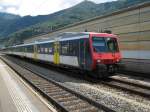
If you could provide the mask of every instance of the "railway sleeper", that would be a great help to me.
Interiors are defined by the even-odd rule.
[[[60,103],[65,106],[68,105],[72,105],[76,103],[81,103],[83,101],[79,99],[78,100],[74,100],[63,102]]]
[[[53,89],[48,89],[49,92],[53,93],[54,92],[58,92],[58,93],[62,91],[65,91],[59,88],[55,88]]]
[[[60,98],[64,99],[62,98],[68,98],[73,96],[71,95],[66,96],[62,95],[61,97],[61,95],[56,97],[54,95],[53,98],[56,99],[62,99]]]
[[[65,94],[59,94],[51,96],[54,98],[64,97],[68,97],[72,95],[68,93],[63,93]]]
[[[87,107],[89,108],[85,108],[78,110],[74,110],[71,112],[103,112],[105,111],[101,111],[94,107]]]
[[[43,85],[41,85],[40,87],[39,85],[40,89],[48,91],[47,90],[49,91],[56,90],[60,89],[58,87],[54,87],[46,86],[46,87]]]
[[[62,91],[58,93],[59,92],[55,92],[47,91],[47,93],[49,96],[53,96],[61,94],[64,95],[62,94],[66,94],[66,91]]]
[[[70,111],[76,110],[80,110],[81,112],[81,109],[86,108],[88,108],[90,105],[87,103],[83,102],[81,103],[77,103],[72,105],[64,106],[68,109],[66,110],[72,110]]]
[[[78,100],[78,98],[74,96],[70,96],[72,97],[68,97],[56,99],[58,102],[66,101],[77,100]]]

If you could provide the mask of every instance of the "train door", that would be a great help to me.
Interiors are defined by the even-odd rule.
[[[24,50],[24,56],[27,57],[27,47],[25,45]]]
[[[32,46],[34,47],[33,56],[34,59],[38,59],[37,58],[38,53],[37,55],[38,52],[37,45]]]
[[[86,70],[91,70],[92,68],[91,69],[92,63],[92,56],[90,48],[89,39],[86,39],[84,43],[85,49],[85,66]]]
[[[79,43],[79,62],[81,67],[84,68],[85,68],[85,48],[84,43],[85,45],[84,40],[85,39],[81,39]]]
[[[22,57],[25,57],[25,48],[26,47],[22,46]]]
[[[60,46],[58,41],[54,42],[54,64],[59,64],[60,62],[60,57],[59,50],[59,46]]]

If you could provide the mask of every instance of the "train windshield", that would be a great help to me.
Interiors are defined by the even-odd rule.
[[[118,52],[118,47],[117,40],[115,38],[103,37],[93,37],[92,40],[94,52]]]

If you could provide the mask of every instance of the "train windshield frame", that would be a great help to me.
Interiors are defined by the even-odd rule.
[[[106,37],[98,37],[94,36],[93,38],[92,36],[92,45],[94,52],[100,53],[101,52],[119,52],[119,50],[117,40],[116,38]]]

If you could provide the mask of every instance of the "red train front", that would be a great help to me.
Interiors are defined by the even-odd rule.
[[[119,63],[121,59],[121,54],[119,50],[118,39],[116,35],[104,33],[91,33],[90,36],[89,40],[90,42],[90,46],[92,58],[92,67],[93,71],[97,71],[95,72],[100,76],[98,77],[103,77],[114,74],[117,70],[119,66]]]

